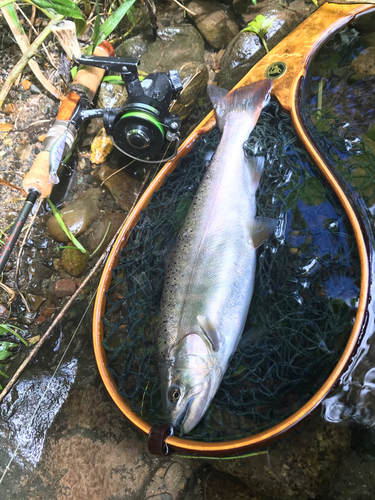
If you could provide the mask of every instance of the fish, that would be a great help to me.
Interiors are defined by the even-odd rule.
[[[272,84],[272,80],[263,80],[228,93],[219,87],[211,87],[208,91],[215,110],[216,122],[222,134],[220,142],[208,166],[192,203],[187,217],[174,246],[166,260],[157,342],[158,360],[162,402],[165,420],[179,430],[181,436],[190,432],[200,421],[207,410],[219,387],[228,365],[229,360],[238,345],[245,323],[253,292],[256,267],[256,250],[274,231],[276,224],[275,220],[256,217],[256,193],[264,163],[264,157],[245,158],[243,146],[254,127],[262,109],[269,101]]]

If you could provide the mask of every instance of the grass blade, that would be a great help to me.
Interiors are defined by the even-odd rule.
[[[135,2],[135,0],[125,0],[119,8],[108,17],[104,23],[100,27],[97,43],[99,44],[103,41],[110,35],[130,9]]]
[[[63,220],[62,216],[60,212],[53,204],[49,198],[47,198],[47,200],[56,219],[62,229],[66,235],[72,242],[82,253],[86,253],[86,251],[84,248],[70,231],[65,224]]]

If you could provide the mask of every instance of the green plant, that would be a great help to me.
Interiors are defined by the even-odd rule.
[[[13,355],[12,349],[19,344],[9,341],[0,341],[0,361],[3,361]],[[16,330],[23,331],[16,327],[6,324],[0,324],[0,335],[4,335],[8,334],[13,335],[16,337],[27,346],[29,345]],[[0,375],[5,376],[3,377],[9,378],[4,372],[0,370]],[[0,390],[4,389],[0,383]],[[0,367],[3,367],[5,365],[0,364]]]
[[[249,32],[257,34],[261,40],[265,49],[268,54],[269,51],[265,40],[265,36],[269,29],[273,25],[274,18],[268,19],[262,15],[258,15],[249,23],[247,27],[240,31],[242,32]]]
[[[62,215],[60,212],[54,205],[48,197],[47,200],[54,215],[59,225],[66,235],[70,240],[76,247],[78,249],[83,253],[87,253],[85,249],[70,231],[65,224],[63,220]]]

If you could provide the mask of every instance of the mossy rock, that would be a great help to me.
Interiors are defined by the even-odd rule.
[[[75,248],[66,248],[62,250],[61,261],[62,266],[68,274],[74,277],[79,277],[84,273],[87,268],[88,262],[88,258],[86,254]]]

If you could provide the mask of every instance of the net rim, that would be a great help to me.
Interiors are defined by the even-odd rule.
[[[331,24],[315,41],[314,47],[304,57],[302,66],[294,73],[292,86],[288,80],[284,83],[290,91],[289,105],[287,110],[291,113],[296,132],[324,176],[338,197],[353,228],[359,253],[361,266],[361,292],[355,321],[347,344],[337,364],[321,388],[297,411],[280,423],[260,433],[248,437],[216,443],[208,443],[171,436],[166,439],[166,443],[173,449],[208,456],[228,456],[237,454],[245,450],[259,448],[290,432],[313,414],[338,381],[349,362],[357,345],[366,317],[370,273],[366,242],[362,232],[360,219],[338,182],[321,157],[318,151],[311,143],[299,116],[298,104],[295,98],[301,79],[306,73],[306,61],[310,62],[313,54],[332,35],[351,21],[355,15],[359,15],[375,10],[374,6],[364,4],[342,6],[341,12],[336,12],[336,18],[331,20]],[[149,204],[152,194],[160,188],[166,176],[173,172],[181,158],[187,154],[201,135],[208,133],[217,124],[212,110],[182,144],[176,157],[165,165],[146,190],[131,213],[116,240],[105,265],[98,288],[93,315],[93,340],[96,362],[103,382],[111,397],[120,410],[139,430],[148,436],[152,426],[134,413],[125,399],[119,394],[117,385],[107,367],[107,356],[103,346],[104,330],[101,318],[105,314],[106,300],[105,294],[109,287],[112,279],[112,271],[118,263],[120,250],[125,247],[131,230],[138,221],[142,210]],[[318,15],[323,18],[337,6],[326,3],[276,47],[280,50],[280,45],[288,42],[291,37],[301,28],[308,30]],[[274,49],[237,84],[235,88],[255,82],[260,68],[268,66],[272,53],[277,54]],[[281,87],[276,87],[271,93],[277,97]],[[283,105],[283,99],[279,99]]]

